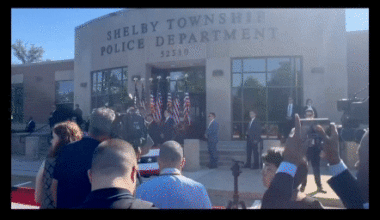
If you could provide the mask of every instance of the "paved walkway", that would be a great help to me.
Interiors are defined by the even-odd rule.
[[[193,172],[185,171],[182,174],[203,184],[204,184],[209,194],[212,199],[213,205],[222,206],[226,206],[229,200],[232,200],[232,198],[234,187],[234,182],[231,169],[227,167],[221,167],[214,169],[202,168],[198,171]],[[266,189],[263,185],[262,180],[261,170],[254,170],[243,168],[238,180],[238,188],[240,195],[239,199],[245,201],[247,206],[250,206],[256,200],[260,200]],[[304,192],[313,196],[319,199],[324,206],[329,207],[344,208],[338,197],[328,185],[327,180],[332,177],[329,174],[327,167],[321,166],[321,178],[323,187],[327,194],[316,193],[317,188],[315,184],[314,177],[311,166],[309,168],[308,183]],[[11,165],[11,176],[35,177],[42,163],[42,160],[29,160],[19,156],[12,156]],[[23,183],[11,183],[15,185]],[[215,201],[217,197],[220,201]]]

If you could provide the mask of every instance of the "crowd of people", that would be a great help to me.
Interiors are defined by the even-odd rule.
[[[41,209],[56,208],[92,209],[96,208],[107,209],[211,209],[212,205],[206,189],[202,184],[182,175],[182,169],[185,165],[182,145],[173,139],[172,119],[169,111],[165,111],[164,128],[155,130],[149,133],[154,142],[161,141],[160,151],[158,162],[160,169],[160,176],[143,183],[138,182],[138,167],[137,163],[142,151],[135,148],[128,142],[114,137],[113,132],[113,123],[116,116],[114,111],[110,108],[102,107],[93,110],[90,116],[88,134],[84,136],[81,129],[75,122],[67,121],[57,123],[52,125],[52,133],[53,137],[48,155],[41,167],[36,178],[36,189],[35,198],[37,202],[41,204]],[[264,185],[268,188],[262,198],[261,209],[305,209],[310,208],[315,209],[324,208],[318,200],[303,193],[307,172],[307,156],[312,140],[305,137],[305,130],[301,125],[299,115],[290,107],[287,117],[294,117],[293,124],[285,143],[285,147],[278,147],[272,148],[262,155],[264,166],[262,172]],[[369,130],[365,133],[359,146],[358,152],[360,160],[357,177],[353,176],[341,159],[339,153],[339,143],[336,125],[332,123],[327,131],[319,125],[315,129],[321,139],[325,156],[328,162],[332,177],[327,182],[339,197],[346,208],[369,208],[368,183],[369,160],[368,156],[369,142]],[[251,119],[247,133],[248,137],[247,146],[247,162],[244,167],[251,167],[250,155],[254,154],[254,169],[259,168],[258,159],[257,144],[260,140],[259,129],[259,122],[256,123],[256,111],[250,111]],[[216,147],[218,140],[219,124],[215,121],[216,113],[209,113],[209,122],[205,136],[208,140],[208,146],[210,157],[209,168],[216,168],[218,160]],[[309,156],[313,166],[316,181],[319,191],[323,192],[315,163]],[[149,114],[146,118],[148,130],[157,125]],[[313,108],[306,108],[307,111],[314,113]]]

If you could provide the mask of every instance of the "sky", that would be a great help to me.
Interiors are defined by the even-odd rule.
[[[56,9],[48,8],[50,9],[34,9],[30,8],[26,9],[18,8],[11,8],[11,44],[15,43],[18,38],[29,45],[33,44],[36,46],[42,46],[45,52],[41,60],[55,60],[74,59],[74,47],[75,27],[76,27],[98,17],[121,10],[120,8],[78,9],[72,8],[66,9],[62,8]],[[362,9],[356,8],[354,9],[346,9],[346,31],[369,30],[369,9]],[[11,64],[20,64],[21,62],[14,56],[11,50]]]

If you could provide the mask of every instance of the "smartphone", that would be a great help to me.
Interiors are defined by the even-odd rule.
[[[301,125],[301,126],[305,126],[320,125],[324,127],[326,127],[330,125],[330,120],[327,118],[316,118],[310,119],[306,118],[304,119],[300,119]]]

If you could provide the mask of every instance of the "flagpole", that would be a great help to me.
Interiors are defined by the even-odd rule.
[[[137,99],[138,93],[137,86],[137,82],[138,78],[136,77],[132,80],[134,80],[135,89],[134,100],[134,106],[136,110],[137,108],[137,101],[138,103]]]

